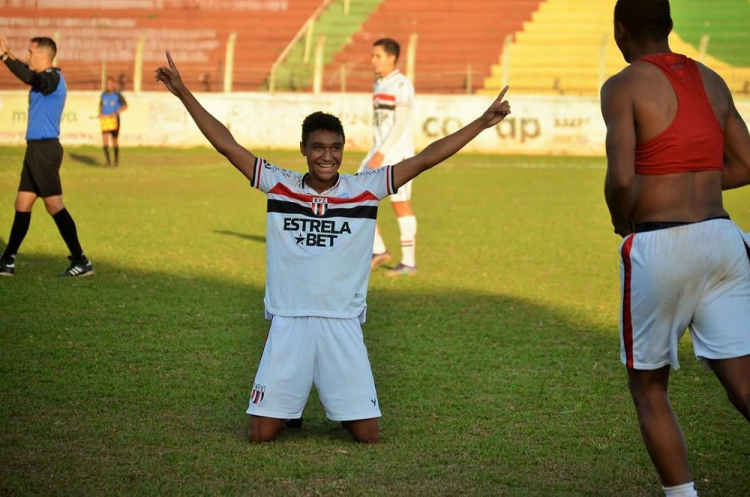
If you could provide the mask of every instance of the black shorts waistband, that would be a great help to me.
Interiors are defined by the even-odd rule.
[[[634,230],[636,233],[652,231],[672,228],[682,226],[700,223],[713,220],[722,219],[730,220],[730,216],[716,216],[718,217],[713,217],[699,221],[687,222],[667,222],[657,221],[637,223]]]

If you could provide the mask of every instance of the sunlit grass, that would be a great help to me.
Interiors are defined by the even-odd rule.
[[[69,147],[62,172],[66,203],[78,226],[81,240],[97,271],[95,278],[69,281],[53,278],[66,265],[64,244],[41,204],[36,207],[30,231],[18,257],[17,276],[0,280],[0,493],[7,494],[477,495],[657,495],[660,486],[641,441],[619,358],[618,326],[618,238],[611,231],[602,193],[604,160],[459,155],[416,181],[412,203],[418,219],[418,277],[386,279],[380,270],[372,275],[365,335],[383,408],[383,441],[377,446],[354,445],[338,424],[329,421],[313,393],[301,432],[284,432],[276,443],[254,446],[246,442],[246,404],[267,326],[261,309],[265,276],[265,199],[214,151],[123,149],[120,169],[98,167],[99,149]],[[730,406],[713,376],[694,359],[687,339],[681,348],[682,369],[673,375],[672,396],[688,442],[693,473],[702,495],[742,495],[750,486],[750,427]],[[23,148],[0,149],[0,248],[7,241]],[[750,231],[750,189],[728,192],[725,203],[737,222]],[[386,201],[380,211],[380,224],[391,251],[399,253],[396,219]],[[256,151],[283,167],[304,167],[298,152]],[[362,154],[348,154],[345,169],[352,172]]]

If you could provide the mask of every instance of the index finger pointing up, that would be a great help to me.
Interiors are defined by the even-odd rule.
[[[165,52],[170,68],[171,69],[175,71],[176,71],[176,67],[170,54],[169,51],[167,51]]]
[[[497,99],[498,101],[502,101],[509,87],[507,84],[501,91],[498,96]]]

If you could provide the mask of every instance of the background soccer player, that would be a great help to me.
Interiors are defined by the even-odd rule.
[[[621,357],[627,368],[628,383],[635,405],[643,439],[667,495],[695,495],[684,440],[667,395],[670,367],[679,368],[677,349],[679,340],[689,326],[696,356],[705,359],[722,384],[734,406],[750,421],[750,239],[730,219],[722,204],[722,190],[750,184],[750,136],[723,79],[710,69],[669,49],[668,38],[672,25],[668,0],[618,0],[615,9],[615,40],[629,66],[606,82],[601,91],[602,112],[607,128],[606,144],[608,165],[604,191],[616,234],[625,237],[621,247],[622,303],[621,330]]]
[[[100,95],[99,112],[99,117],[101,125],[103,148],[107,166],[112,165],[109,149],[109,141],[111,136],[112,145],[114,156],[114,167],[119,166],[119,149],[118,138],[120,127],[120,114],[126,110],[128,106],[126,101],[119,90],[116,81],[111,77],[107,77],[105,91]]]
[[[414,147],[411,132],[411,110],[414,97],[414,89],[412,84],[396,67],[400,52],[400,46],[395,40],[384,38],[375,42],[372,48],[371,61],[375,74],[379,77],[374,86],[373,101],[373,143],[370,151],[362,162],[359,171],[378,168],[384,165],[393,165],[414,155]],[[398,192],[390,196],[390,200],[398,219],[402,257],[401,262],[394,268],[385,273],[389,276],[414,275],[417,271],[415,253],[417,222],[410,205],[411,181],[401,187]],[[371,265],[372,270],[390,259],[391,255],[384,243],[379,231],[376,227]]]
[[[0,36],[0,59],[17,78],[30,86],[28,119],[26,136],[27,147],[15,204],[15,216],[7,246],[0,259],[0,275],[14,276],[16,255],[29,229],[32,208],[37,199],[41,197],[48,212],[53,218],[61,235],[70,251],[70,267],[59,276],[78,277],[92,275],[94,271],[91,263],[84,254],[79,242],[76,225],[64,205],[59,172],[63,157],[63,149],[59,141],[61,119],[67,92],[65,80],[60,70],[51,66],[57,51],[54,40],[44,37],[32,38],[29,44],[26,65],[17,60],[12,53],[4,36]]]
[[[495,125],[511,112],[508,102],[503,100],[507,87],[480,117],[457,132],[431,144],[419,154],[396,165],[352,175],[339,175],[345,144],[344,130],[337,117],[317,111],[303,121],[300,151],[306,159],[308,172],[304,174],[279,168],[255,156],[236,142],[228,129],[207,112],[184,85],[171,58],[167,53],[169,67],[158,67],[155,75],[183,104],[209,142],[249,180],[251,185],[267,194],[267,273],[265,303],[266,314],[272,321],[253,387],[247,412],[251,415],[249,434],[252,442],[272,441],[282,428],[285,419],[299,419],[314,383],[329,418],[341,422],[357,441],[371,443],[378,441],[380,408],[361,329],[365,316],[372,243],[379,200],[396,191],[413,178],[453,155],[485,129]]]

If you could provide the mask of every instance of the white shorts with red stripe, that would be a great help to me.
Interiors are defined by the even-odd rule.
[[[282,419],[293,419],[300,418],[314,383],[329,419],[336,421],[350,421],[380,417],[381,413],[369,360],[364,342],[359,318],[341,319],[317,317],[288,317],[274,316],[256,375],[247,413],[253,415]]]
[[[743,233],[736,224],[727,219],[714,219],[706,221],[653,231],[641,232],[627,236],[620,247],[622,304],[620,320],[621,360],[629,369],[652,370],[668,365],[678,370],[678,343],[686,330],[690,330],[696,357],[703,359],[728,359],[750,354],[750,235]]]

